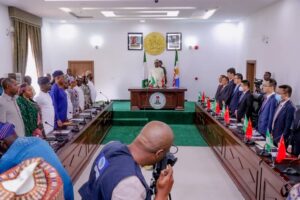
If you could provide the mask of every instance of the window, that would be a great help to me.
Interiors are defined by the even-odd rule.
[[[32,86],[37,94],[38,94],[40,90],[39,86],[37,82],[38,77],[37,74],[37,69],[33,53],[30,40],[29,38],[28,43],[28,54],[27,59],[26,70],[25,75],[27,75],[31,77],[32,79]]]

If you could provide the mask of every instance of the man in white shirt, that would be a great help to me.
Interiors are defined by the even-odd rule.
[[[48,77],[41,77],[38,79],[38,83],[40,87],[40,91],[39,93],[34,99],[40,107],[42,115],[43,124],[45,132],[46,135],[53,131],[53,127],[55,122],[55,113],[52,99],[49,93],[51,86],[50,81]]]
[[[159,60],[155,60],[154,66],[155,64],[155,66],[150,72],[148,80],[150,81],[149,85],[152,87],[157,88],[163,88],[165,86],[165,82],[164,78],[165,78],[164,70],[160,67],[159,66]]]
[[[19,88],[17,83],[16,80],[9,78],[5,78],[2,82],[2,86],[4,91],[2,95],[0,97],[0,122],[5,123],[7,122],[12,124],[15,126],[15,130],[18,136],[24,136],[25,134],[25,128],[21,113],[16,101]]]
[[[82,112],[84,110],[85,102],[84,92],[83,91],[81,87],[82,83],[82,81],[83,81],[81,77],[78,77],[77,80],[77,86],[74,87],[74,90],[76,90],[78,94],[79,100],[79,106]]]
[[[91,98],[93,104],[96,100],[97,94],[97,93],[96,89],[93,82],[92,83],[93,79],[93,76],[91,72],[92,71],[87,71],[86,74],[87,80],[88,78],[88,82],[87,84],[90,90]]]

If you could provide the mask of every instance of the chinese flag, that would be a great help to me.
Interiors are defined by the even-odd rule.
[[[249,119],[248,125],[246,131],[246,139],[250,139],[249,140],[252,138],[253,130],[251,119]]]
[[[202,101],[204,104],[205,100],[205,92],[203,90],[202,97]]]
[[[209,97],[207,100],[207,109],[211,110],[209,109],[211,109],[211,105]]]
[[[227,106],[225,111],[224,118],[225,123],[228,124],[230,123],[230,119],[228,106]]]
[[[280,141],[278,149],[277,157],[276,158],[276,162],[279,163],[283,161],[285,159],[286,155],[286,149],[283,135],[282,134]]]
[[[218,116],[220,113],[220,107],[218,101],[216,104],[216,110],[215,112]]]

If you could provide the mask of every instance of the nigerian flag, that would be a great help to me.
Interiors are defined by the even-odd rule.
[[[154,77],[153,78],[152,73],[149,81],[149,86],[152,87],[156,86],[156,81]]]
[[[246,115],[245,116],[244,120],[243,129],[243,130],[245,134],[248,126],[248,119]]]
[[[266,135],[266,147],[265,148],[267,152],[270,152],[272,147],[273,147],[273,141],[270,133],[269,130],[267,130]]]
[[[144,52],[143,63],[144,67],[143,65],[144,71],[144,76],[142,82],[142,88],[144,88],[148,87],[148,69],[146,55],[145,50]]]

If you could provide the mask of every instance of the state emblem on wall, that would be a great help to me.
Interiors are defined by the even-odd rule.
[[[166,45],[165,36],[160,33],[156,32],[152,32],[145,37],[144,42],[144,47],[146,52],[151,55],[159,55],[165,51]]]

